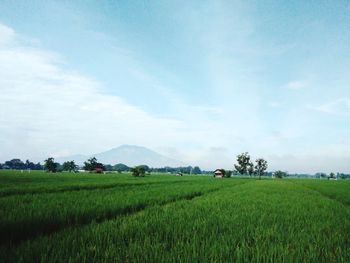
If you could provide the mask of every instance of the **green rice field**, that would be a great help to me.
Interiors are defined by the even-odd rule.
[[[133,177],[129,174],[118,174],[58,173],[7,171],[2,170],[0,174],[0,262],[7,262],[350,262],[350,181],[346,180],[333,181],[304,179],[279,179],[234,178],[216,179],[210,176],[199,176],[149,175],[145,177]]]

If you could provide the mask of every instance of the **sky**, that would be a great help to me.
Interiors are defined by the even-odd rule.
[[[350,4],[349,0],[323,1],[104,1],[20,1],[1,0],[0,5],[0,162],[14,158],[41,161],[49,156],[60,157],[69,155],[98,153],[123,144],[130,144],[144,146],[177,160],[206,169],[224,168],[232,170],[237,154],[248,151],[254,160],[261,157],[267,160],[271,171],[279,169],[293,173],[338,172],[350,172]]]

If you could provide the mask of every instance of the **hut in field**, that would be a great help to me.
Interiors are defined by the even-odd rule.
[[[103,173],[103,169],[101,168],[95,168],[95,173]]]
[[[180,172],[178,172],[177,171],[176,176],[182,176],[184,175]]]
[[[223,169],[216,169],[213,173],[215,178],[223,178],[225,175],[225,170]]]

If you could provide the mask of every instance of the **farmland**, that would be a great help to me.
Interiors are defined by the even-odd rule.
[[[188,262],[328,262],[350,262],[350,181],[302,180],[283,179],[279,180],[247,178],[216,179],[206,176],[189,176],[177,177],[170,175],[150,175],[140,178],[133,177],[129,174],[79,174],[62,173],[50,174],[42,172],[21,173],[17,171],[0,171],[0,231],[1,239],[0,258],[5,262]]]

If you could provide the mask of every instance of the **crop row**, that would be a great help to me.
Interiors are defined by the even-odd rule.
[[[89,190],[98,189],[105,189],[115,187],[119,187],[148,184],[159,184],[172,182],[176,183],[181,182],[195,181],[199,179],[195,177],[185,177],[181,180],[174,176],[150,176],[142,178],[137,178],[133,177],[129,174],[98,174],[80,173],[76,174],[72,173],[59,173],[53,174],[37,171],[32,171],[31,173],[16,171],[0,171],[0,197],[6,196],[27,194],[50,193],[69,191]]]
[[[334,181],[320,180],[289,180],[292,182],[296,184],[301,185],[308,188],[316,191],[327,197],[338,201],[349,207],[350,205],[350,182],[347,180]]]
[[[0,200],[0,228],[1,244],[6,245],[14,245],[18,242],[44,234],[52,233],[66,227],[90,223],[94,221],[98,222],[144,209],[145,207],[157,204],[161,204],[181,199],[190,198],[217,189],[223,185],[221,181],[205,180],[200,184],[191,182],[171,182],[165,185],[160,183],[133,185],[105,189],[72,191],[53,193],[27,194],[3,197]],[[230,182],[230,185],[247,182],[247,180],[238,180]]]
[[[337,201],[325,197],[319,193],[286,181],[253,181],[249,183],[225,187],[190,201],[182,200],[162,206],[154,206],[137,213],[100,223],[94,223],[81,227],[75,227],[64,230],[50,236],[45,236],[21,244],[16,250],[8,251],[5,258],[20,262],[40,261],[61,262],[75,261],[112,262],[225,262],[350,262],[350,211]]]

